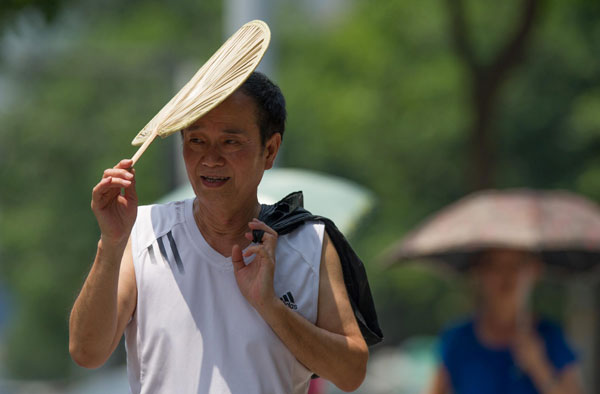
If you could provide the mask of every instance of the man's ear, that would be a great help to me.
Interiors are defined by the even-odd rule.
[[[280,133],[274,133],[265,144],[266,159],[265,166],[265,170],[272,168],[280,146],[281,145],[282,137]]]

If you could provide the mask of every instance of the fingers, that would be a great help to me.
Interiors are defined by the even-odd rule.
[[[260,244],[258,245],[254,245],[247,247],[243,253],[243,257],[248,257],[253,255],[257,255],[264,258],[269,257],[265,247],[263,247],[265,246]]]
[[[103,173],[103,178],[111,178],[118,180],[115,182],[122,184],[124,188],[128,186],[134,181],[135,177],[135,170],[131,166],[132,162],[130,159],[120,160],[120,162],[112,168],[106,169]],[[119,180],[127,181],[129,182],[122,182]]]
[[[244,257],[248,257],[255,255],[263,259],[271,259],[274,263],[274,252],[277,240],[278,234],[264,223],[254,218],[253,221],[248,224],[251,230],[259,229],[264,231],[263,239],[261,244],[257,244],[251,245],[242,252],[241,248],[237,244],[232,247],[232,255],[231,257],[234,271],[238,271],[246,266],[244,261]],[[245,234],[247,239],[252,240],[252,231]]]
[[[114,168],[110,169],[106,169],[103,174],[103,178],[111,177],[124,179],[125,180],[131,181],[135,178],[135,173],[133,169],[129,170],[125,169],[117,169]]]
[[[127,179],[131,181],[131,183],[129,187],[125,187],[124,190],[124,195],[126,199],[130,200],[137,201],[136,181],[135,178],[135,169],[131,168],[130,167],[128,174],[132,177]]]
[[[253,219],[248,225],[251,231],[245,234],[247,239],[252,240],[253,236],[252,231],[257,230],[260,230],[264,232],[260,243],[250,246],[244,251],[243,256],[248,257],[254,254],[263,258],[269,258],[274,260],[275,248],[276,248],[278,235],[277,232],[258,219]]]
[[[275,236],[277,236],[277,232],[263,222],[255,218],[250,222],[249,223],[249,227],[252,229],[260,229]]]
[[[112,178],[103,178],[97,186],[93,188],[92,195],[92,201],[91,206],[93,210],[102,209],[108,205],[109,203],[120,195],[121,188],[120,186],[111,184]]]
[[[127,188],[131,185],[135,183],[135,170],[131,167],[132,161],[129,159],[124,159],[112,168],[105,170],[103,174],[103,178],[111,178],[110,185],[117,187],[117,185],[123,188]]]
[[[101,181],[94,187],[93,192],[93,197],[100,197],[106,194],[107,192],[111,192],[115,190],[118,192],[122,187],[128,187],[131,183],[131,181],[124,180],[117,178],[110,177],[106,177],[101,179]]]
[[[251,230],[260,230],[265,231],[261,241],[263,243],[269,242],[271,244],[276,244],[278,236],[277,232],[263,222],[255,218],[248,224],[248,225]],[[246,233],[246,238],[252,241],[252,232],[248,232],[250,233]]]
[[[125,188],[130,186],[132,184],[132,180],[126,179],[120,178],[122,177],[106,176],[108,177],[104,177],[99,185],[101,184],[105,187]],[[101,182],[106,181],[105,184]]]
[[[94,188],[92,192],[92,202],[97,202],[101,205],[104,205],[104,202],[112,199],[119,195],[120,195],[122,188],[128,189],[132,185],[131,181],[118,178],[106,177],[101,180]]]
[[[232,247],[232,256],[231,256],[234,269],[234,271],[238,271],[243,268],[245,267],[245,265],[242,254],[241,248],[237,244]]]
[[[130,159],[123,159],[116,165],[112,168],[119,169],[132,169],[133,163],[134,162]]]
[[[137,196],[135,188],[135,170],[131,167],[132,161],[128,159],[122,160],[114,167],[104,171],[101,181],[93,188],[92,199],[101,205],[105,202],[119,196],[122,188],[125,192],[124,195],[127,200],[137,200]]]

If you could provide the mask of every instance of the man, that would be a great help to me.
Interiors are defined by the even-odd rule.
[[[92,192],[92,209],[102,230],[95,261],[72,310],[70,321],[70,354],[79,365],[92,368],[102,365],[114,350],[125,332],[130,385],[133,393],[306,393],[312,373],[329,380],[345,391],[355,390],[364,380],[368,350],[356,321],[345,289],[339,257],[321,223],[308,223],[282,237],[257,218],[260,210],[256,191],[264,171],[271,168],[281,144],[285,121],[285,102],[278,88],[261,73],[253,73],[241,87],[218,106],[183,131],[183,155],[189,179],[196,195],[195,199],[138,209],[134,172],[131,160],[123,160],[112,169],[107,169]],[[261,243],[251,243],[253,230],[264,230]]]

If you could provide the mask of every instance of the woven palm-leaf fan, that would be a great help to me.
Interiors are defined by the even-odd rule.
[[[164,138],[190,125],[223,101],[239,87],[245,81],[258,65],[268,47],[270,39],[270,31],[265,22],[259,20],[255,20],[245,24],[222,45],[219,49],[198,71],[192,78],[154,117],[137,135],[132,142],[132,146],[142,145],[132,158],[134,165],[157,135]]]

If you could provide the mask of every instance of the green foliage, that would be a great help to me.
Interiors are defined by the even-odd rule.
[[[373,188],[378,196],[382,215],[401,212],[400,216],[394,214],[394,229],[405,228],[421,218],[426,212],[421,204],[409,210],[398,209],[416,200],[447,201],[462,194],[460,169],[463,165],[461,133],[465,116],[462,69],[448,48],[448,43],[444,40],[443,10],[434,3],[422,3],[417,7],[408,7],[398,2],[388,2],[386,7],[373,7],[359,2],[355,16],[331,32],[308,28],[305,34],[298,34],[296,25],[288,25],[287,45],[283,47],[280,82],[292,109],[283,157],[286,165],[314,168],[341,175]],[[409,24],[392,23],[403,15]],[[290,146],[302,146],[302,149],[289,149]]]
[[[0,28],[14,20],[14,19],[20,12],[27,11],[35,11],[39,12],[44,16],[46,20],[53,20],[60,11],[68,2],[68,0],[4,0],[0,8]]]

